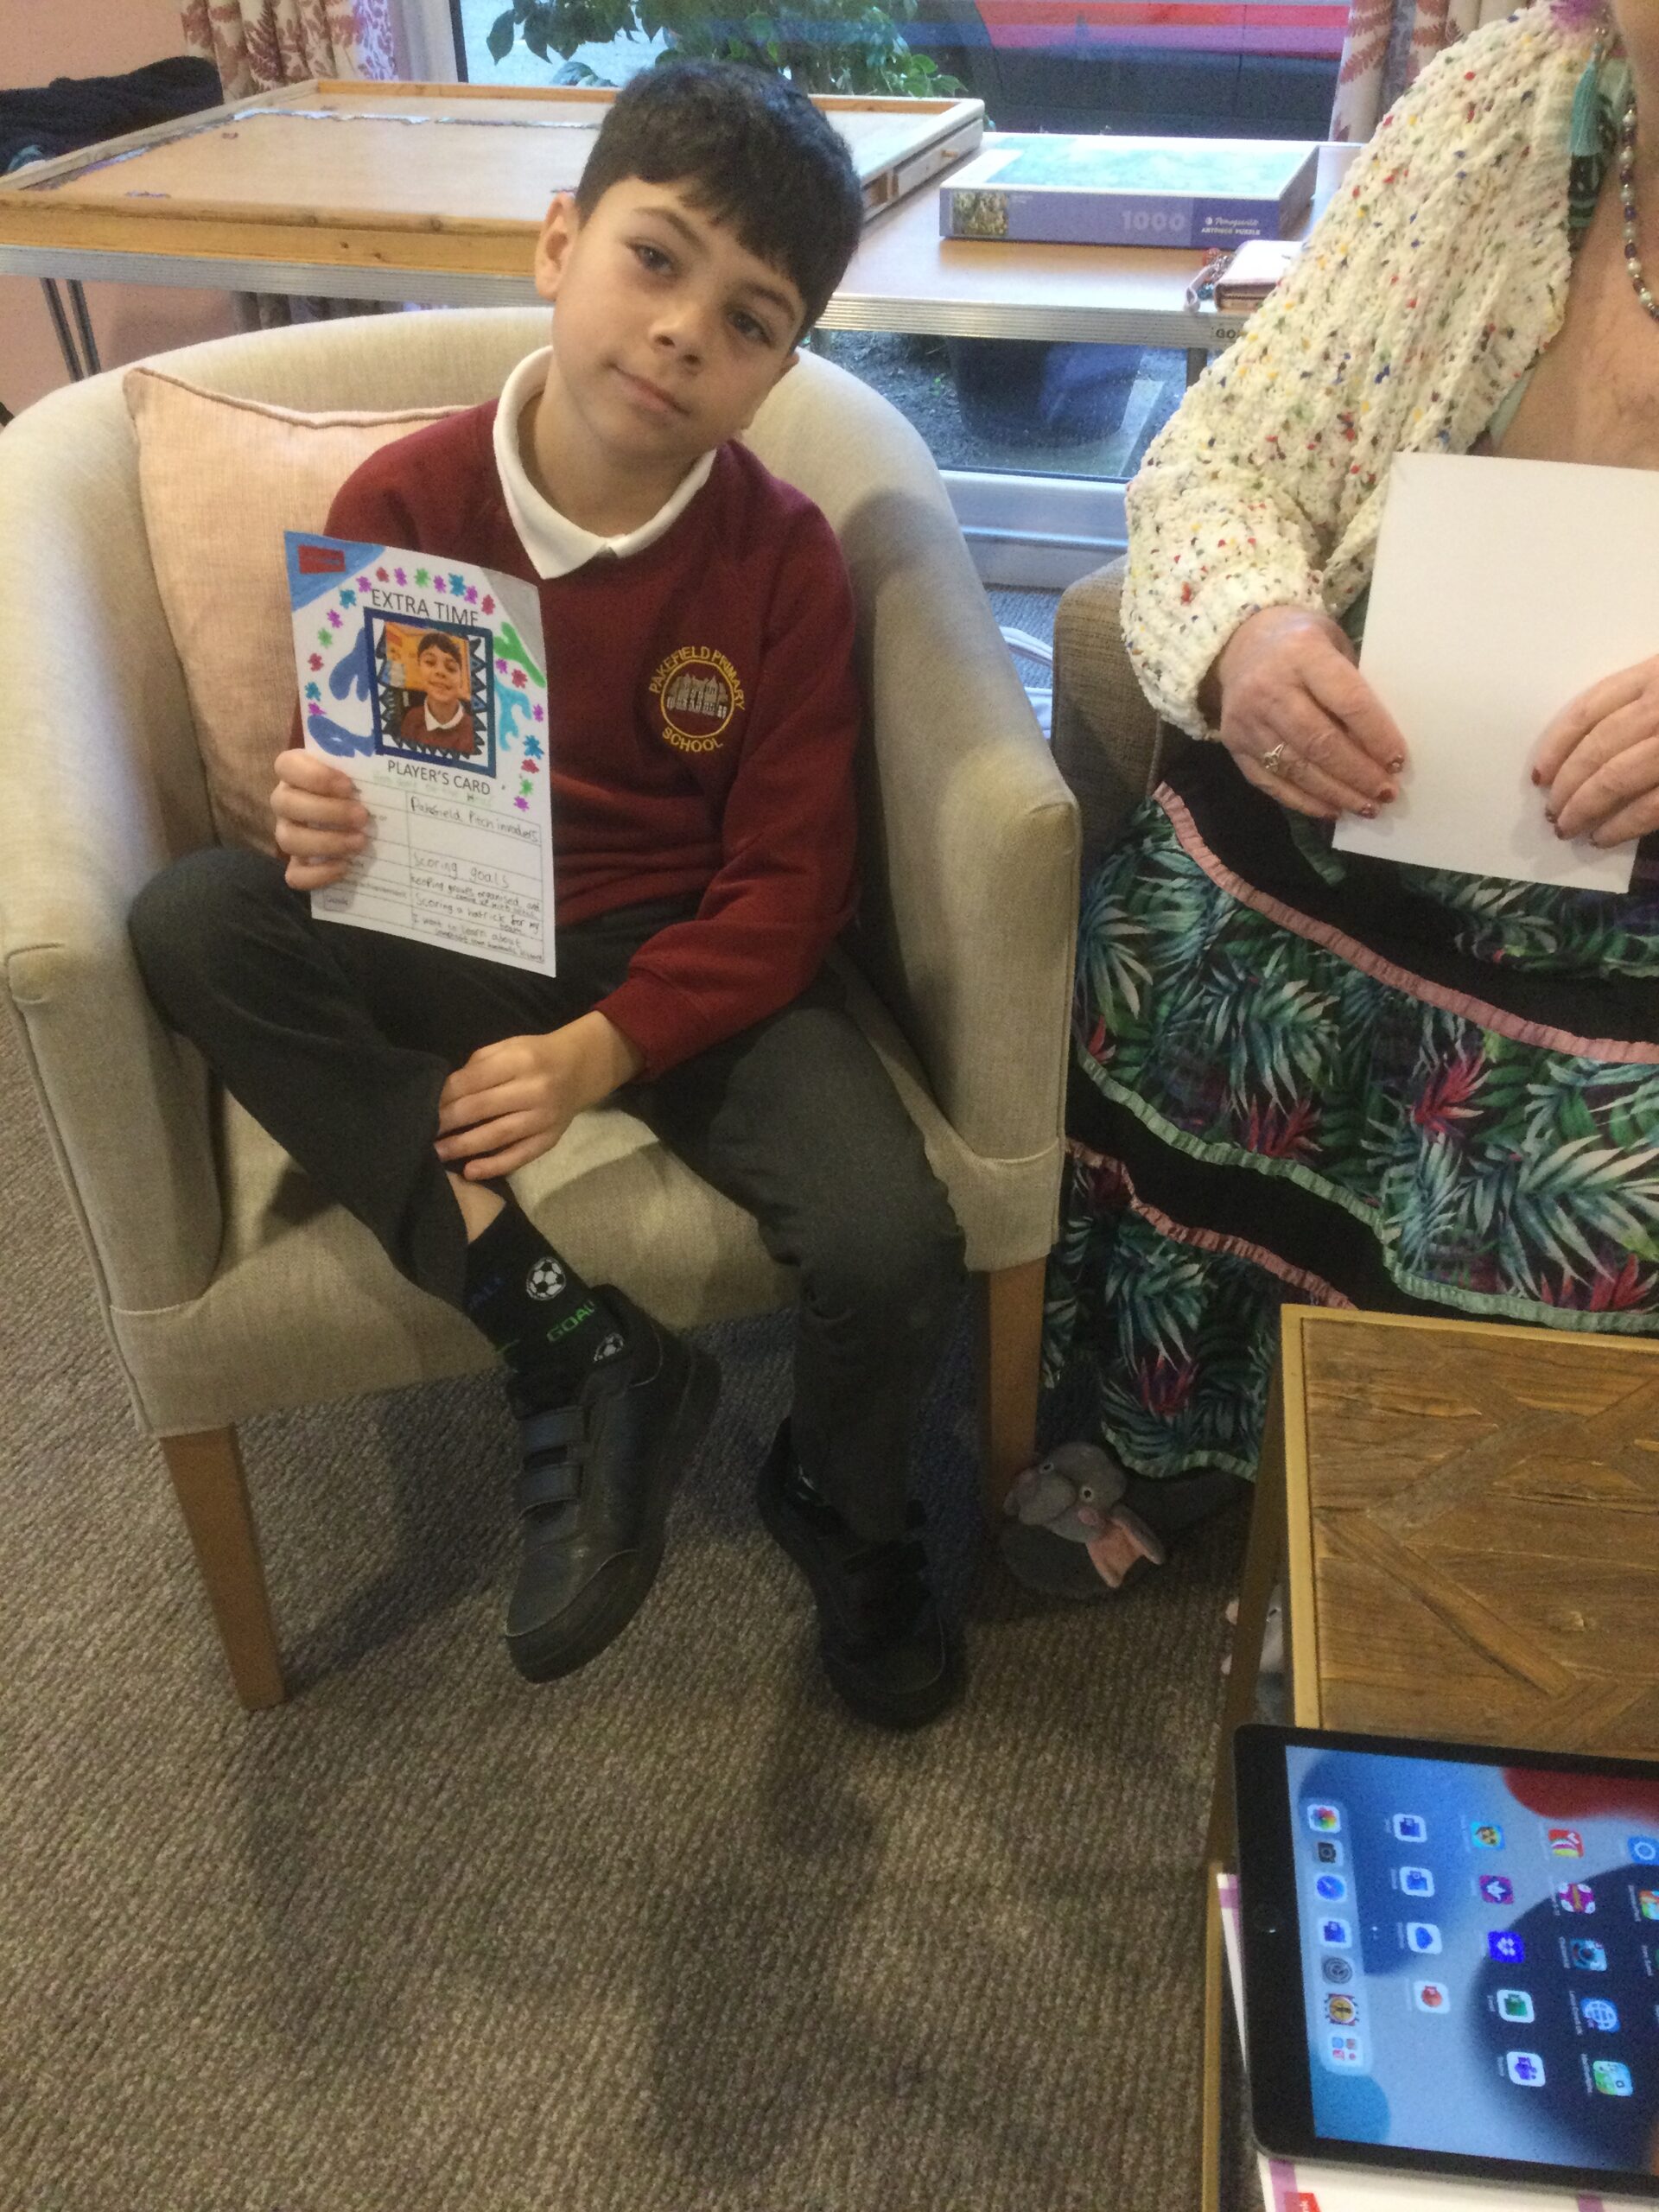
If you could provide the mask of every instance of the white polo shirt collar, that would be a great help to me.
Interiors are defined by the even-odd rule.
[[[713,449],[696,461],[667,501],[652,518],[633,531],[612,537],[599,536],[575,524],[550,504],[532,482],[519,452],[518,423],[524,410],[544,384],[551,347],[531,354],[515,368],[503,390],[493,425],[494,457],[508,512],[537,575],[547,581],[569,574],[601,554],[622,560],[645,550],[668,531],[708,480],[716,455]]]

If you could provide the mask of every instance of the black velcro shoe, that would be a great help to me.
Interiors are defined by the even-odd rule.
[[[678,1479],[702,1440],[717,1403],[720,1375],[715,1360],[656,1322],[613,1287],[596,1287],[602,1301],[623,1323],[622,1343],[596,1362],[573,1404],[533,1410],[517,1385],[509,1393],[520,1421],[524,1461],[515,1498],[522,1518],[523,1558],[505,1624],[508,1655],[522,1676],[541,1682],[573,1672],[594,1657],[621,1632],[647,1595],[662,1560],[667,1514]]]
[[[818,1608],[822,1659],[829,1682],[849,1709],[862,1719],[891,1729],[917,1728],[939,1717],[961,1696],[965,1675],[960,1638],[944,1623],[927,1578],[920,1507],[908,1508],[906,1538],[874,1545],[861,1539],[805,1479],[798,1465],[787,1421],[780,1428],[759,1478],[757,1498],[762,1524],[804,1573]]]

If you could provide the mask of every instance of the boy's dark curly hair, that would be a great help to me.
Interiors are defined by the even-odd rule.
[[[804,330],[817,321],[857,245],[863,214],[861,190],[845,143],[806,96],[777,75],[742,64],[687,59],[640,72],[618,95],[599,132],[575,196],[584,219],[609,188],[629,178],[682,188],[693,205],[733,230],[746,250],[788,275],[805,303]]]

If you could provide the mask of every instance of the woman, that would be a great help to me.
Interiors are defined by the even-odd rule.
[[[1645,1333],[1659,1328],[1659,883],[1639,858],[1631,893],[1617,897],[1400,866],[1335,854],[1328,824],[1394,802],[1409,748],[1354,664],[1391,457],[1423,449],[1651,467],[1659,454],[1659,7],[1618,0],[1608,18],[1556,1],[1493,24],[1440,56],[1384,120],[1289,278],[1185,400],[1131,487],[1124,633],[1145,690],[1161,715],[1195,736],[1084,893],[1070,1110],[1072,1166],[1050,1289],[1051,1375],[1074,1355],[1091,1392],[1090,1426],[1134,1478],[1128,1502],[1167,1534],[1254,1473],[1281,1300]],[[1539,804],[1562,835],[1626,846],[1659,826],[1659,657],[1598,683],[1555,718],[1534,754]],[[1101,1589],[1079,1550],[1022,1530],[1009,1564],[1046,1587]]]

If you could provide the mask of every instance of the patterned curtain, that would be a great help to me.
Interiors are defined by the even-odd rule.
[[[237,99],[318,76],[391,80],[396,75],[391,0],[181,0],[181,11],[188,50],[211,60],[217,68],[227,99]]]
[[[1482,23],[1510,13],[1515,0],[1351,0],[1330,133],[1332,141],[1362,143],[1370,137],[1383,113],[1432,56]]]

